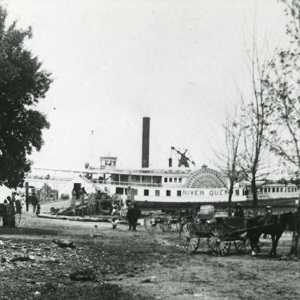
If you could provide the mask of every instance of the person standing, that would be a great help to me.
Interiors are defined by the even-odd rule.
[[[41,208],[39,200],[37,204],[36,215],[38,216],[40,214]]]
[[[21,200],[18,194],[17,194],[15,198],[16,213],[19,214],[21,214],[22,207],[21,204]]]
[[[129,230],[133,229],[133,231],[136,231],[137,222],[139,217],[140,217],[141,213],[142,212],[138,209],[136,204],[132,204],[134,205],[129,205],[127,214],[127,218],[129,226]]]
[[[12,201],[15,205],[16,199],[16,194],[18,193],[14,192],[12,194]]]
[[[269,223],[273,221],[271,221],[272,217],[272,207],[270,206],[266,206],[264,218],[264,225],[268,224]],[[264,240],[265,239],[269,236],[265,233],[263,235]]]
[[[244,218],[244,212],[242,207],[240,203],[238,203],[236,207],[236,209],[234,215],[235,217]]]
[[[27,193],[25,199],[26,207],[26,211],[27,213],[29,209],[29,205],[31,202],[31,196],[28,194]]]
[[[290,251],[289,256],[293,254],[294,254],[294,259],[296,262],[299,258],[300,254],[300,243],[299,239],[300,233],[300,207],[297,207],[297,209],[295,213],[294,214],[294,227],[292,239],[292,245]]]
[[[34,191],[31,197],[31,202],[33,206],[33,212],[37,211],[36,210],[37,204],[38,204],[38,200],[37,196],[35,192]]]
[[[15,207],[13,202],[10,196],[7,197],[8,203],[6,206],[6,210],[7,224],[8,227],[15,227]]]
[[[7,206],[8,202],[6,198],[4,201],[3,214],[3,227],[7,227],[8,223],[7,218]]]
[[[71,204],[71,209],[75,212],[76,203],[77,195],[75,188],[74,187],[72,191]]]

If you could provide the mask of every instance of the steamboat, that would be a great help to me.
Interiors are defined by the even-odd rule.
[[[133,199],[138,206],[142,208],[167,209],[194,206],[201,204],[213,204],[226,207],[228,204],[228,193],[229,179],[223,174],[204,165],[200,168],[197,168],[187,151],[171,147],[171,150],[177,157],[176,167],[173,167],[173,159],[169,157],[169,164],[168,168],[162,169],[155,169],[149,168],[149,152],[150,118],[143,118],[143,125],[142,148],[142,168],[134,170],[121,170],[117,168],[117,158],[108,156],[100,158],[100,168],[99,172],[95,173],[91,170],[86,174],[85,179],[89,181],[97,191],[108,193],[112,195],[117,195],[123,199]],[[268,184],[264,183],[258,190],[258,198],[266,203],[268,201],[284,201],[289,200],[293,207],[299,196],[299,191],[296,185],[292,184]],[[248,183],[237,183],[234,188],[232,199],[233,203],[243,203],[250,207],[252,206],[252,193]]]
[[[142,167],[139,169],[118,169],[117,164],[117,157],[109,156],[100,157],[100,166],[96,168],[86,166],[86,169],[72,172],[72,178],[63,178],[62,182],[69,182],[69,184],[65,184],[66,189],[65,193],[70,193],[75,185],[85,187],[88,192],[93,192],[116,196],[125,203],[129,199],[133,200],[140,207],[144,209],[162,209],[185,208],[189,206],[196,206],[202,204],[213,204],[220,207],[228,207],[228,194],[229,180],[221,173],[204,165],[198,169],[186,150],[182,150],[174,147],[170,147],[177,157],[176,167],[173,166],[173,158],[169,159],[168,168],[161,169],[149,168],[149,154],[150,118],[143,118],[142,155]],[[263,183],[258,190],[258,199],[266,205],[273,204],[269,202],[283,202],[283,206],[289,205],[294,207],[298,200],[299,194],[299,190],[297,186],[291,183],[287,184]],[[244,207],[252,207],[252,194],[249,184],[240,182],[235,185],[232,197],[232,203],[243,203]],[[27,181],[35,179],[40,175],[32,174]],[[46,181],[54,180],[55,175],[48,175]],[[63,170],[67,173],[68,170]],[[47,172],[51,171],[49,168]]]

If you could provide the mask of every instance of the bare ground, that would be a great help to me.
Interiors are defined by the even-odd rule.
[[[163,233],[158,230],[152,233],[147,232],[143,227],[139,227],[137,232],[128,231],[126,225],[119,225],[114,231],[110,223],[98,223],[96,229],[92,223],[46,219],[38,218],[30,213],[25,213],[19,228],[12,229],[0,228],[0,238],[3,242],[0,252],[0,299],[176,299],[300,299],[300,263],[288,260],[268,259],[267,254],[270,244],[270,240],[262,240],[262,248],[263,254],[259,257],[253,258],[249,255],[238,254],[234,248],[227,257],[214,257],[207,249],[206,240],[201,241],[200,250],[193,255],[184,254],[177,246],[178,233]],[[77,270],[86,270],[96,276],[94,281],[72,281],[69,275]],[[291,237],[288,233],[280,241],[278,249],[280,255],[288,253]],[[76,248],[61,248],[52,242],[52,240],[66,238],[74,242]],[[10,262],[10,260],[17,257],[30,257],[30,260]]]

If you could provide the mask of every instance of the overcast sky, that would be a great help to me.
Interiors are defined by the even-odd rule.
[[[85,162],[98,163],[100,156],[110,155],[117,156],[119,167],[136,168],[141,166],[142,117],[151,117],[150,165],[157,168],[166,166],[171,146],[189,150],[193,159],[199,167],[205,163],[210,165],[213,147],[223,147],[220,127],[225,111],[234,101],[237,86],[246,93],[250,82],[247,70],[246,48],[251,45],[254,26],[257,40],[260,45],[267,39],[270,52],[285,42],[285,18],[282,4],[276,0],[198,0],[194,1],[172,0],[121,0],[75,0],[71,1],[57,0],[8,0],[0,2],[6,5],[10,21],[16,19],[21,27],[33,26],[33,38],[28,45],[43,63],[44,68],[51,71],[54,81],[46,97],[41,102],[38,108],[47,115],[52,127],[43,133],[45,144],[40,152],[33,155],[35,166],[62,168],[83,168]]]

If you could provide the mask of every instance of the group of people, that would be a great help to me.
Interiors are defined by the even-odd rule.
[[[13,192],[12,196],[8,196],[3,202],[3,210],[2,215],[3,223],[3,227],[15,227],[16,225],[15,216],[22,213],[22,201],[20,196],[17,192]],[[34,192],[32,195],[27,195],[25,200],[26,206],[26,211],[28,212],[30,203],[33,207],[33,212],[39,215],[40,211],[40,206],[39,201],[37,196]]]
[[[33,213],[39,214],[40,212],[40,205],[39,200],[35,192],[34,192],[30,195],[26,195],[25,204],[26,202],[26,212],[30,211],[29,210],[29,205],[31,204],[33,208]]]
[[[244,211],[242,205],[239,203],[238,203],[235,208],[234,216],[237,217],[244,218]],[[273,212],[272,207],[268,205],[267,207],[266,205],[264,216],[265,220],[268,221],[270,217],[271,217]]]
[[[18,193],[16,192],[15,191],[12,195],[12,196],[13,197],[9,196],[4,200],[3,215],[3,227],[15,227],[15,214],[21,214],[22,207],[21,200]]]

